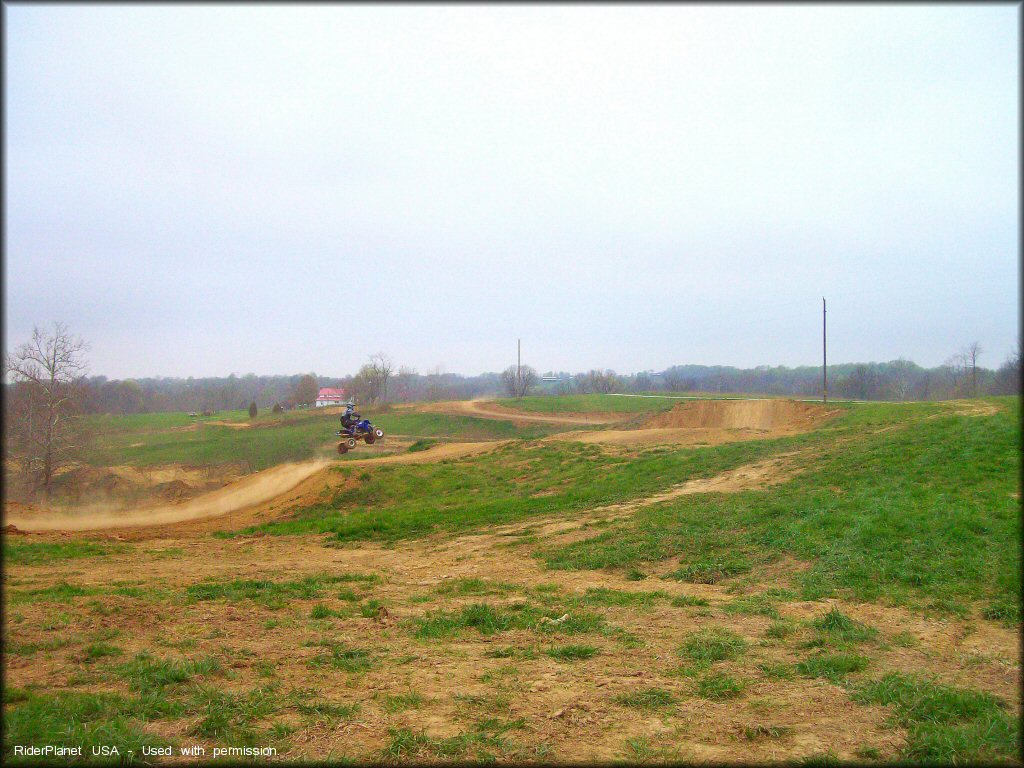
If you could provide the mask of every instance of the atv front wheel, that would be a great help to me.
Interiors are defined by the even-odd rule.
[[[382,439],[384,436],[384,432],[380,429],[378,428],[374,430],[374,438],[377,439]]]
[[[349,437],[346,441],[344,441],[348,449],[356,449],[357,441],[353,438]]]

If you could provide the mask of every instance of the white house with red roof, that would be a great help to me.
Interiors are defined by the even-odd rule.
[[[325,387],[320,389],[315,402],[315,407],[320,407],[341,405],[346,402],[346,394],[344,389],[338,388],[331,388]]]

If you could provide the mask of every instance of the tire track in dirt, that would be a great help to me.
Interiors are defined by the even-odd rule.
[[[562,515],[531,518],[517,523],[494,527],[486,534],[468,534],[463,538],[473,537],[487,548],[520,532],[530,532],[550,543],[564,544],[591,535],[593,531],[584,526],[596,520],[609,521],[623,519],[642,508],[688,495],[704,493],[731,493],[768,488],[788,481],[804,469],[793,461],[793,457],[801,455],[804,451],[790,451],[767,459],[737,467],[708,478],[689,479],[657,493],[621,502],[591,508],[569,519]]]

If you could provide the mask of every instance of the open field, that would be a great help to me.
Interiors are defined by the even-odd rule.
[[[147,746],[206,747],[271,747],[282,760],[586,762],[908,760],[1020,762],[1020,404],[1017,398],[906,404],[723,403],[585,396],[398,407],[373,419],[390,434],[384,444],[340,458],[330,453],[337,415],[309,412],[262,417],[246,428],[209,422],[249,423],[245,414],[217,415],[194,429],[187,417],[161,415],[102,425],[93,466],[184,467],[252,462],[227,486],[172,503],[74,518],[8,506],[6,520],[19,530],[5,534],[5,759],[16,744],[110,745],[138,752]]]

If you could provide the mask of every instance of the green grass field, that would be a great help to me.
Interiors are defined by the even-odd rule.
[[[255,472],[284,462],[311,459],[318,450],[336,443],[335,431],[339,428],[337,413],[327,414],[314,409],[262,415],[250,420],[247,411],[227,411],[208,417],[191,418],[186,414],[170,413],[88,417],[85,426],[92,438],[86,457],[87,463],[96,466],[127,465],[140,467],[171,464],[191,466],[240,464]],[[389,435],[450,440],[489,440],[539,437],[551,433],[554,428],[544,425],[519,427],[508,422],[464,416],[392,411],[377,415],[367,412],[366,416]],[[251,423],[249,428],[234,428],[213,422]]]
[[[383,429],[421,442],[509,440],[485,453],[424,463],[335,466],[344,482],[257,525],[169,540],[114,541],[85,537],[6,537],[5,656],[4,757],[15,743],[118,743],[132,748],[185,743],[275,746],[289,759],[340,757],[358,762],[444,760],[570,760],[617,739],[618,748],[593,754],[629,763],[696,760],[685,744],[708,743],[724,758],[834,763],[838,757],[859,762],[1020,763],[1019,663],[1005,651],[1021,631],[1020,399],[992,398],[968,403],[838,404],[839,415],[810,433],[714,445],[648,445],[634,448],[542,438],[556,427],[392,410],[374,419]],[[332,442],[337,416],[304,412],[264,417],[244,431],[208,424],[186,431],[192,420],[174,413],[97,421],[105,448],[120,463],[285,460]],[[792,469],[771,487],[647,500],[686,481],[714,476],[772,458]],[[583,396],[505,402],[537,413],[609,411],[638,414],[676,405],[651,399]],[[602,506],[633,503],[609,517]]]

